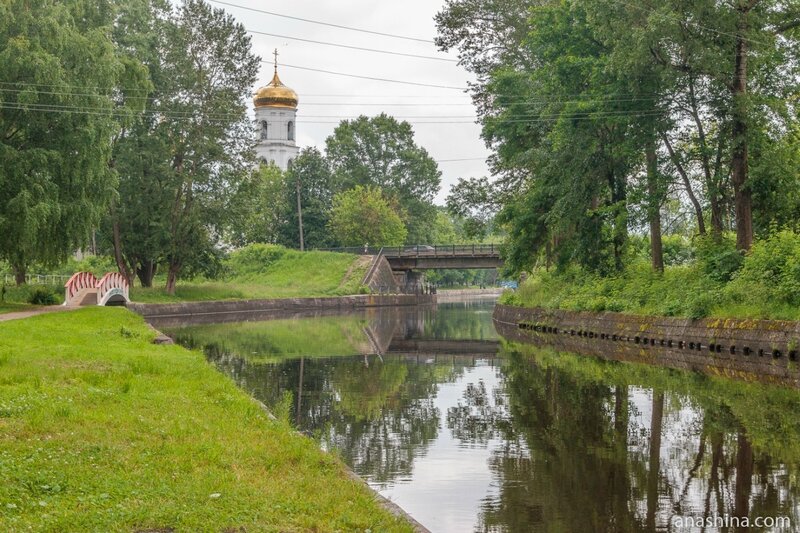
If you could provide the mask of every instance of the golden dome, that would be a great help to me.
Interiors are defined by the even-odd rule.
[[[278,76],[276,69],[273,79],[268,85],[261,88],[257,91],[254,100],[255,108],[269,107],[282,108],[289,108],[293,109],[297,107],[299,100],[296,92],[283,84]]]

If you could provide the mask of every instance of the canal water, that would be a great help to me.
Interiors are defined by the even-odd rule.
[[[327,450],[340,456],[357,474],[433,532],[486,531],[630,532],[639,531],[741,531],[735,524],[761,525],[747,531],[800,531],[800,391],[554,351],[503,342],[493,329],[491,302],[463,302],[428,308],[373,310],[358,314],[230,323],[160,327],[182,345],[201,350],[224,373]]]

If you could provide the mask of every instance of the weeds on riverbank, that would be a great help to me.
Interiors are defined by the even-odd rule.
[[[153,334],[138,317],[122,309],[92,308],[0,324],[0,480],[0,531],[286,531],[411,531],[410,527],[383,510],[366,487],[346,477],[344,468],[336,459],[321,452],[313,442],[295,434],[287,423],[269,419],[259,406],[229,380],[206,363],[202,355],[176,346],[150,345]]]
[[[633,260],[625,270],[617,275],[604,277],[577,267],[548,271],[541,269],[535,271],[516,293],[508,293],[500,300],[506,304],[585,311],[611,311],[650,315],[678,316],[696,318],[711,316],[800,320],[800,236],[790,231],[782,231],[756,243],[748,254],[742,255],[735,250],[730,239],[720,243],[702,242],[680,263],[667,266],[664,273],[654,272],[647,261],[641,258]]]

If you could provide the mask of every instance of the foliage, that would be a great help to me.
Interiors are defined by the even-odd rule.
[[[338,194],[334,197],[330,228],[337,241],[344,246],[359,246],[363,245],[378,246],[397,246],[406,242],[407,230],[398,212],[384,197],[380,189],[373,187],[363,187],[357,184],[355,188]]]
[[[277,243],[287,210],[285,204],[289,188],[283,172],[274,164],[261,164],[241,181],[229,203],[225,234],[226,240],[235,246],[243,246],[254,243]]]
[[[238,277],[257,275],[266,273],[271,266],[285,256],[288,251],[286,248],[275,245],[253,244],[232,252],[226,262],[226,266],[229,271]]]
[[[45,286],[31,286],[29,289],[29,294],[27,300],[28,303],[35,305],[55,305],[59,303],[59,297],[52,288]]]
[[[698,255],[698,260],[699,266],[708,277],[720,282],[728,282],[742,266],[744,259],[743,254],[736,249],[735,240],[726,236],[718,240],[708,238],[704,238],[697,239]]]
[[[118,129],[116,117],[124,116],[141,102],[129,100],[125,80],[138,66],[117,54],[107,29],[114,23],[113,2],[107,0],[60,2],[10,0],[0,5],[0,77],[3,81],[0,114],[0,258],[8,260],[21,281],[34,261],[51,267],[63,261],[75,250],[85,245],[92,229],[97,227],[113,196],[115,177],[108,164],[111,153],[111,140]]]
[[[201,0],[187,0],[179,6],[149,13],[134,51],[148,60],[149,74],[154,86],[151,106],[118,140],[115,147],[115,165],[120,174],[120,196],[111,217],[113,242],[120,269],[131,278],[136,273],[145,286],[149,286],[159,264],[167,266],[167,292],[174,292],[178,276],[211,271],[217,267],[216,239],[222,234],[231,193],[243,178],[252,159],[253,136],[246,112],[249,92],[259,67],[259,58],[252,54],[250,38],[243,27],[221,9],[214,9]]]
[[[8,532],[32,529],[100,531],[133,530],[215,531],[243,529],[296,531],[327,530],[412,531],[412,527],[380,507],[370,489],[350,478],[341,462],[320,450],[315,442],[297,434],[286,422],[271,419],[252,398],[205,361],[203,355],[177,346],[153,346],[154,334],[139,316],[122,309],[92,308],[10,322],[0,329],[0,410],[3,427],[0,472],[1,529]]]
[[[743,300],[752,302],[757,299],[763,306],[782,305],[800,308],[800,235],[788,230],[775,232],[765,239],[756,242],[744,260],[743,266],[736,276],[730,287],[730,293]]]
[[[337,245],[329,230],[330,214],[334,194],[339,190],[333,179],[329,161],[316,147],[309,147],[302,150],[292,162],[285,176],[284,197],[280,202],[280,207],[283,211],[281,227],[279,233],[279,243],[288,247],[299,248],[299,230],[297,206],[297,191],[299,186],[303,222],[304,244],[307,249],[331,247]]]
[[[407,121],[400,122],[384,113],[372,118],[362,116],[354,120],[346,120],[340,123],[326,142],[326,153],[337,185],[336,192],[352,189],[357,186],[379,188],[383,194],[397,202],[404,217],[409,241],[413,243],[431,242],[427,229],[432,225],[436,215],[432,202],[440,186],[441,172],[426,150],[415,143],[411,126]]]
[[[436,19],[440,49],[458,51],[460,61],[479,80],[470,87],[487,144],[496,152],[490,162],[497,180],[461,180],[447,203],[458,214],[489,212],[492,203],[498,204],[498,222],[507,228],[506,266],[514,274],[550,264],[573,265],[607,276],[616,276],[623,270],[630,229],[648,225],[651,262],[656,271],[662,266],[661,228],[677,227],[719,240],[726,229],[736,228],[738,250],[750,248],[754,229],[767,236],[770,224],[793,224],[797,217],[796,193],[800,183],[797,168],[797,120],[798,60],[797,33],[800,23],[796,10],[777,0],[725,3],[646,2],[631,10],[612,0],[571,0],[563,2],[484,0],[448,0]],[[724,278],[736,270],[736,255],[727,254],[716,268]]]
[[[652,272],[643,258],[633,259],[630,265],[617,276],[605,277],[574,267],[553,271],[536,270],[517,292],[503,297],[508,304],[595,311],[616,311],[649,315],[684,316],[694,318],[709,316],[789,319],[800,319],[800,236],[785,229],[757,242],[745,257],[735,249],[735,242],[729,237],[721,243],[699,239],[694,252],[698,259],[692,264],[667,267],[663,274]]]
[[[222,263],[223,279],[218,280],[198,278],[181,284],[173,295],[167,294],[163,289],[134,287],[131,291],[131,299],[138,302],[162,303],[186,301],[195,301],[336,296],[358,294],[361,289],[361,282],[370,263],[355,255],[317,251],[301,252],[274,245],[254,244],[234,252]]]

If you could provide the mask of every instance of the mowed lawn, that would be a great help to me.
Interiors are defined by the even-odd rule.
[[[370,259],[348,254],[314,251],[302,253],[294,250],[283,249],[277,258],[260,262],[252,256],[229,262],[230,272],[222,280],[194,280],[178,282],[175,295],[167,295],[163,287],[165,281],[159,277],[155,281],[156,286],[149,289],[134,287],[131,291],[131,299],[136,302],[153,303],[169,303],[174,302],[243,299],[261,299],[334,296],[357,294],[361,291],[361,282],[370,263]]]
[[[119,308],[90,308],[0,324],[0,531],[366,531],[411,531],[411,527],[382,508],[365,485],[348,478],[341,462],[319,450],[314,442],[293,432],[286,422],[273,420],[246,394],[204,360],[202,354],[174,346],[152,346],[153,332],[134,314]]]

